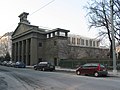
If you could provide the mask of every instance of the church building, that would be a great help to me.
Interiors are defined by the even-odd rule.
[[[18,24],[17,28],[15,30],[12,35],[12,59],[15,63],[16,61],[20,61],[24,62],[27,65],[33,65],[41,61],[48,61],[54,64],[54,65],[58,65],[58,63],[61,57],[59,55],[59,49],[58,51],[59,46],[59,42],[65,41],[64,42],[68,40],[68,34],[69,30],[62,29],[58,28],[52,30],[48,30],[40,28],[37,26],[31,25],[29,21],[27,19],[27,15],[28,17],[29,13],[23,12],[23,13],[19,15],[20,21]]]

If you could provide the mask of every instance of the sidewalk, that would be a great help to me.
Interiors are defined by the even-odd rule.
[[[114,72],[109,70],[108,73],[109,77],[110,76],[120,77],[120,71],[117,71],[115,74]]]

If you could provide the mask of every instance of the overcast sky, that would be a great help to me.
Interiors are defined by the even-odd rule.
[[[70,30],[70,33],[84,36],[89,37],[96,37],[96,31],[94,30],[89,31],[88,26],[87,18],[84,16],[86,16],[86,12],[84,8],[83,10],[83,6],[85,6],[89,0],[0,0],[0,12],[1,10],[0,17],[0,35],[3,35],[4,33],[14,31],[17,26],[19,22],[19,18],[18,17],[22,12],[26,12],[29,13],[28,19],[31,24],[34,25],[41,27],[50,28],[50,29],[61,28],[65,29]],[[48,4],[49,2],[49,6]]]

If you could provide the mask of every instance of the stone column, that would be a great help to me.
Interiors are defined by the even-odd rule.
[[[18,61],[20,61],[20,42],[18,42]]]
[[[26,63],[26,40],[23,40],[23,62]]]
[[[26,61],[25,61],[28,66],[29,61],[28,63],[28,40],[26,40]]]
[[[30,60],[31,63],[30,64],[32,65],[37,63],[38,59],[37,54],[38,56],[38,51],[37,47],[38,47],[37,43],[37,39],[35,38],[31,38],[31,43],[30,50],[31,48],[30,52],[31,50],[30,55],[31,59],[30,57],[31,61]]]
[[[31,53],[30,49],[31,43],[31,39],[27,39],[27,44],[26,42],[27,48],[26,46],[27,50],[26,48],[27,54],[27,65],[30,65],[31,61],[30,60],[30,51]]]
[[[18,42],[16,42],[16,60],[14,61],[18,61]]]
[[[21,41],[22,45],[21,46],[21,56],[23,62],[24,60],[24,43],[25,42]]]
[[[20,44],[19,51],[20,49],[19,53],[20,51],[20,59],[23,63],[22,54],[22,42],[21,40],[19,44]]]

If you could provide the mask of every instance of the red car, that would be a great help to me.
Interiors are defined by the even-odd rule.
[[[85,64],[77,68],[76,73],[78,75],[92,75],[96,77],[101,76],[107,76],[108,73],[106,68],[104,68],[106,67],[98,63],[87,63],[89,64]]]

